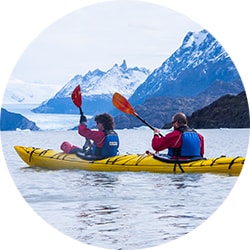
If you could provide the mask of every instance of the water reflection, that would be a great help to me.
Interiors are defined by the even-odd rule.
[[[200,186],[199,182],[203,176],[202,174],[179,174],[177,175],[170,175],[170,178],[172,182],[170,185],[175,185],[177,189],[182,189],[191,187],[194,188],[199,188]]]
[[[85,243],[99,247],[112,249],[115,242],[115,249],[138,249],[142,247],[151,247],[168,242],[181,236],[189,232],[205,220],[209,216],[202,213],[198,201],[200,197],[195,190],[202,190],[203,175],[199,174],[188,174],[170,175],[139,173],[93,173],[85,172],[78,181],[81,188],[81,199],[76,216],[78,226],[73,230],[78,232],[76,238]]]
[[[94,186],[98,187],[99,186],[107,188],[113,188],[116,182],[118,182],[118,178],[117,176],[112,174],[112,173],[93,172],[84,172],[84,174],[81,179],[79,183],[83,186]]]

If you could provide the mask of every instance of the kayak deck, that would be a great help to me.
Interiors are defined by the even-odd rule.
[[[241,157],[222,157],[198,160],[189,162],[164,162],[154,158],[152,155],[144,154],[129,154],[117,156],[99,160],[84,160],[74,154],[68,154],[50,149],[45,149],[21,146],[14,146],[15,150],[23,161],[28,165],[54,170],[65,169],[78,169],[90,171],[110,171],[115,172],[119,171],[138,172],[142,171],[146,172],[161,173],[218,173],[232,175],[239,175],[244,164],[245,158]]]

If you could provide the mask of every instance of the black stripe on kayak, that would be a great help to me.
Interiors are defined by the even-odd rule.
[[[222,156],[215,158],[210,165],[212,167],[218,159],[220,159],[225,157],[227,156]]]
[[[173,171],[175,174],[176,172],[176,167],[179,167],[182,173],[186,173],[185,172],[182,166],[181,167],[181,163],[188,163],[201,160],[206,160],[206,158],[201,157],[197,157],[186,159],[170,159],[165,156],[166,155],[153,154],[153,158],[159,160],[163,162],[169,163],[173,163],[174,164]]]
[[[178,166],[183,174],[185,172],[180,163],[181,162],[176,162],[174,165],[173,172],[176,173],[176,166],[178,163]]]
[[[230,163],[228,169],[230,170],[236,159],[240,158],[240,156],[238,156],[234,158]]]
[[[33,147],[33,150],[30,152],[27,151],[28,154],[29,152],[29,162],[31,162],[31,159],[33,154],[36,150],[40,150],[40,148],[37,148]]]

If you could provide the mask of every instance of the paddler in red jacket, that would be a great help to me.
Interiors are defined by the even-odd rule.
[[[118,154],[119,140],[117,133],[114,130],[114,122],[113,117],[106,113],[95,116],[95,120],[97,125],[97,130],[92,130],[88,128],[86,124],[87,120],[85,116],[81,115],[80,119],[80,123],[78,127],[78,133],[82,136],[86,138],[86,142],[83,149],[76,146],[72,145],[68,142],[64,142],[61,146],[61,149],[66,153],[85,153],[85,155],[91,155],[95,156],[99,158],[104,158],[114,156]],[[92,144],[90,140],[94,142]]]
[[[186,115],[182,113],[176,113],[172,118],[172,123],[174,130],[163,137],[160,137],[160,132],[158,128],[154,129],[154,136],[152,140],[152,148],[158,152],[163,150],[168,149],[168,155],[167,153],[168,158],[173,159],[183,159],[202,158],[204,154],[204,137],[196,131],[188,126],[188,123]]]

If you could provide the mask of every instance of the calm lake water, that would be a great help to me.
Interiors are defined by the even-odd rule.
[[[84,140],[74,131],[41,131],[37,132],[23,131],[2,132],[1,136],[3,151],[9,171],[19,191],[30,206],[48,223],[65,234],[81,242],[95,246],[111,249],[137,249],[157,246],[171,241],[190,232],[210,217],[223,202],[234,186],[238,178],[223,175],[205,174],[163,174],[141,173],[117,173],[91,172],[76,170],[71,171],[67,170],[51,171],[32,168],[27,168],[13,149],[13,145],[22,145],[58,149],[62,141],[67,140],[77,145],[81,145]],[[215,157],[222,155],[231,156],[246,156],[249,139],[249,129],[217,129],[215,130],[199,130],[205,137],[206,158]],[[120,153],[143,153],[148,149],[152,150],[150,144],[152,135],[152,131],[147,128],[129,130],[118,130],[121,144]]]

